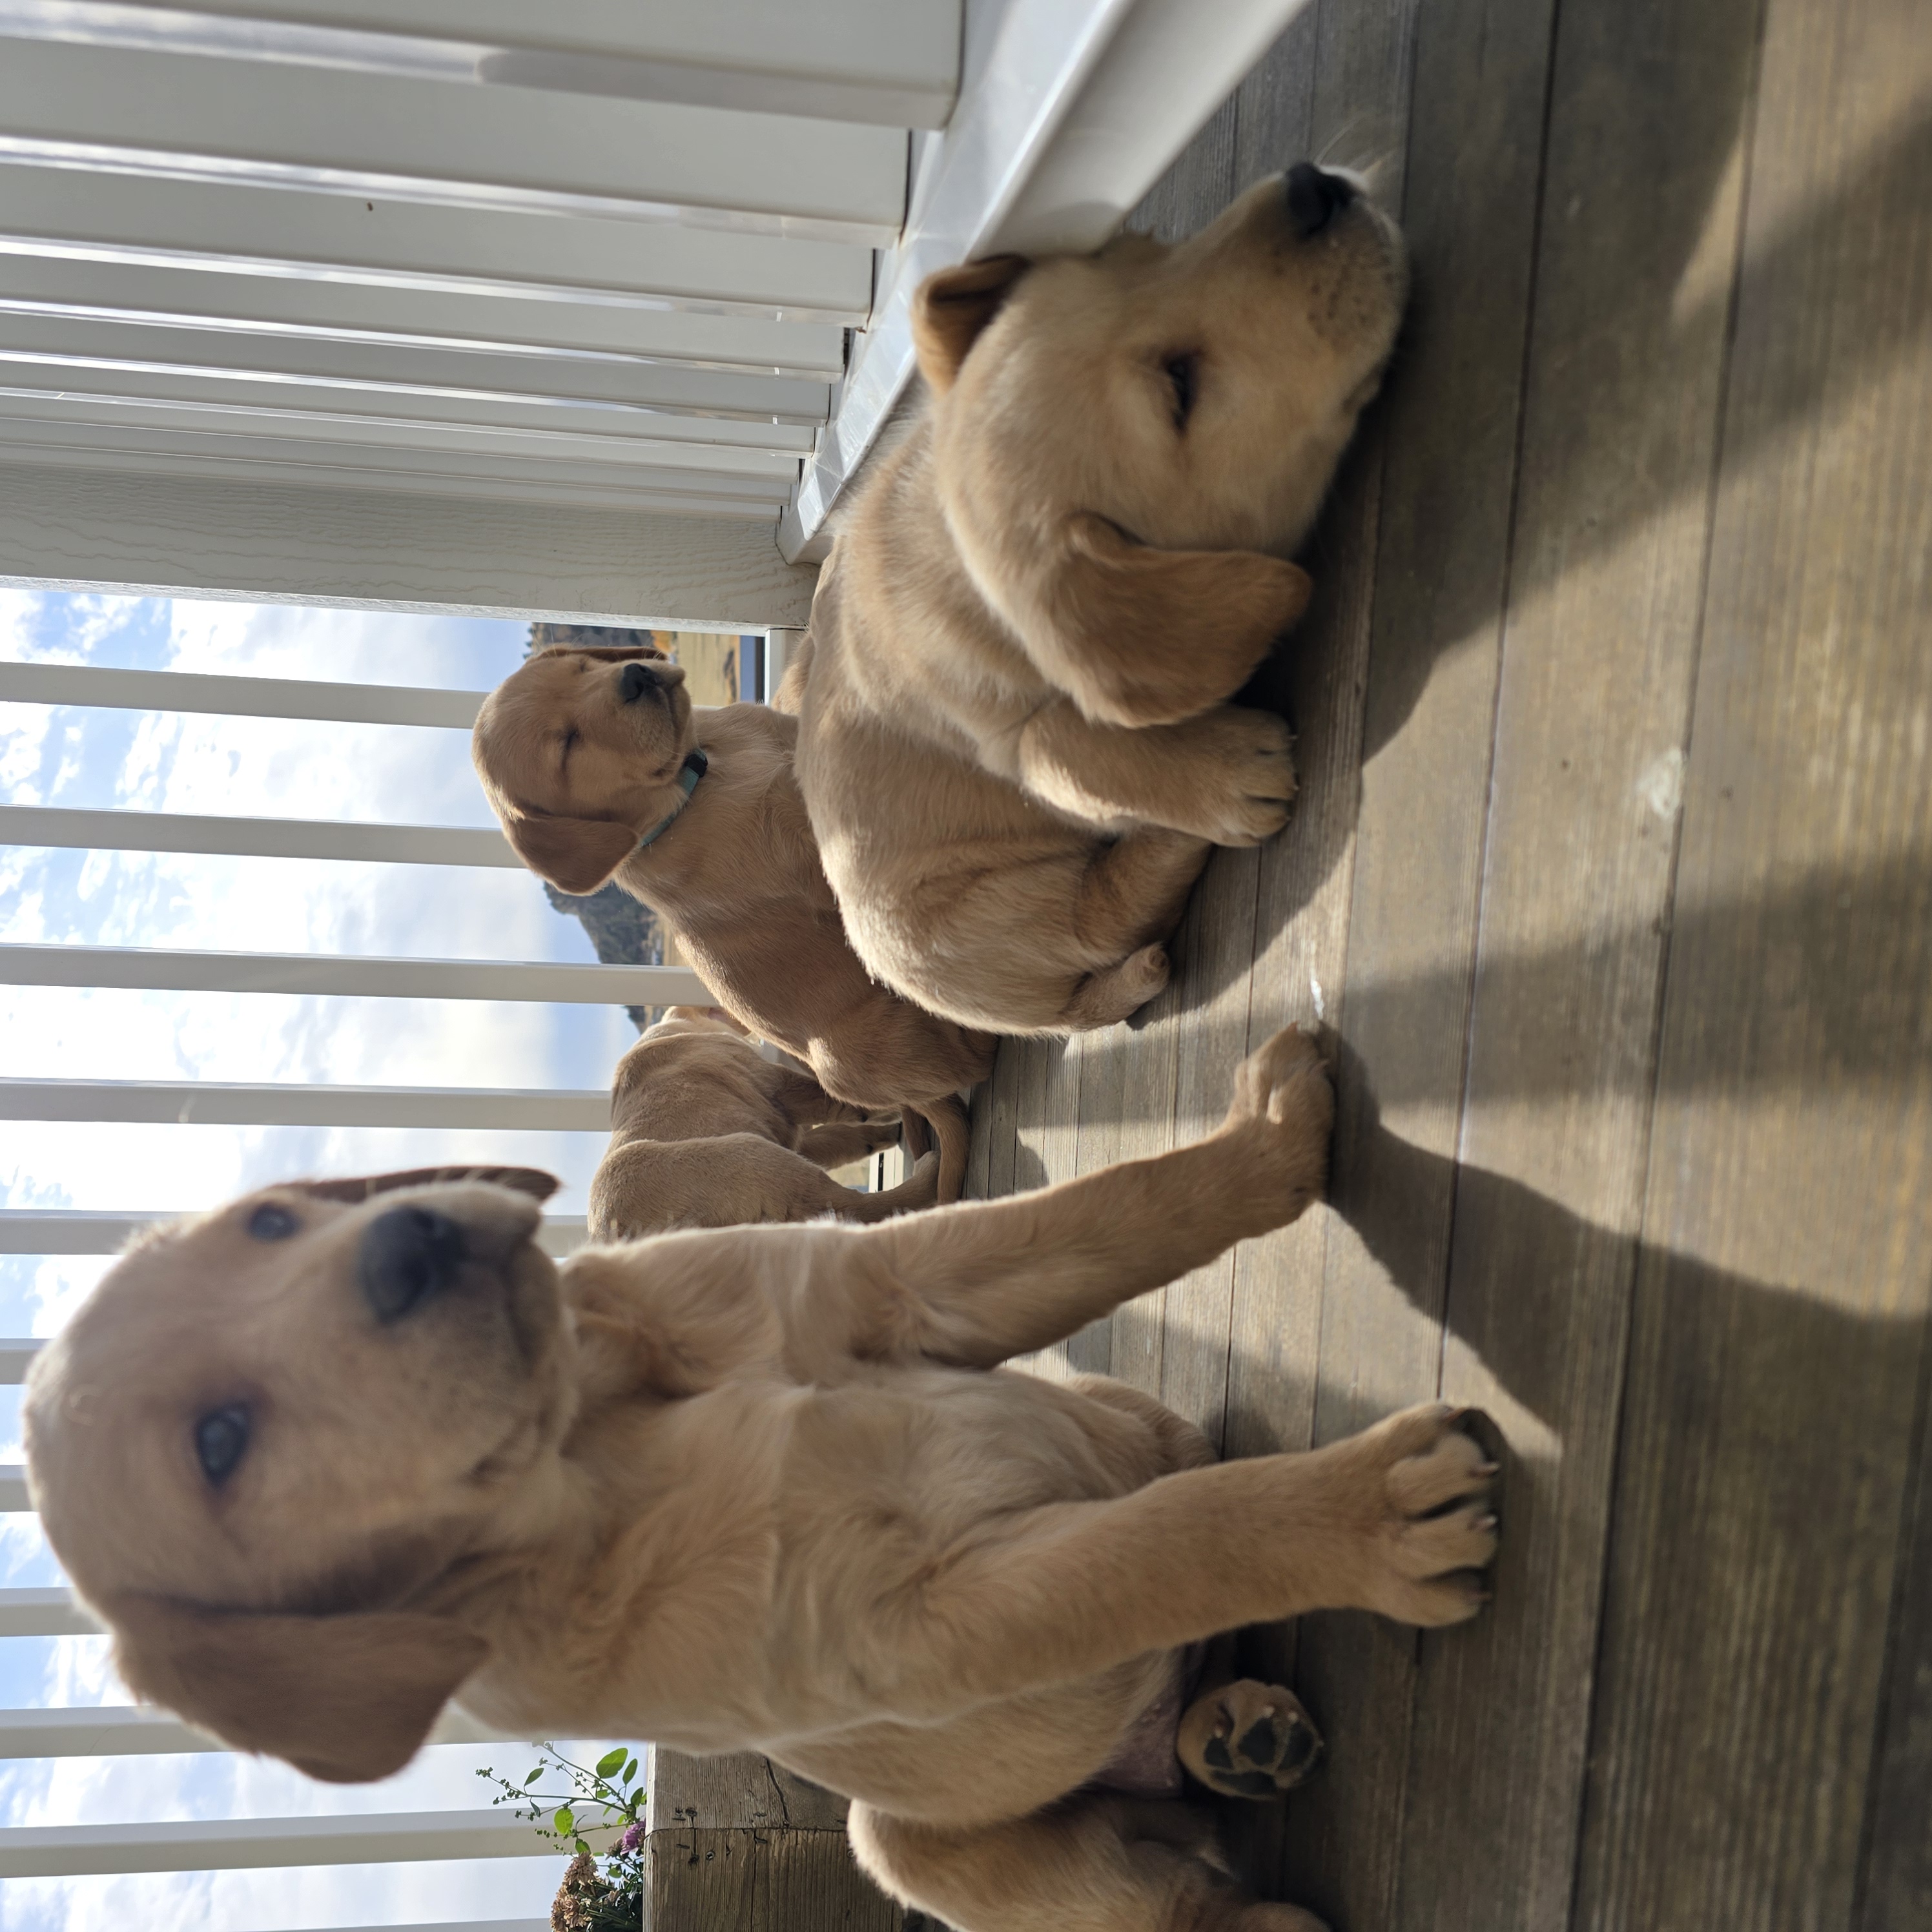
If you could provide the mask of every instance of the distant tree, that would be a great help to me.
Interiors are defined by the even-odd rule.
[[[601,964],[661,964],[665,962],[664,931],[654,912],[612,883],[589,896],[569,896],[544,880],[542,889],[554,910],[580,922]],[[664,1008],[634,1005],[626,1006],[626,1012],[640,1031],[662,1017]]]
[[[619,647],[655,644],[664,649],[662,641],[651,629],[554,621],[538,621],[530,624],[530,650],[532,651],[551,646],[565,644]]]

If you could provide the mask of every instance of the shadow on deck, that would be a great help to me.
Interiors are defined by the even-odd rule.
[[[1291,1675],[1331,1738],[1330,1766],[1286,1814],[1245,1820],[1243,1855],[1261,1881],[1354,1931],[1908,1931],[1932,1924],[1932,1486],[1926,1483],[1932,1214],[1932,40],[1916,0],[1316,0],[1148,201],[1141,226],[1186,232],[1262,172],[1312,152],[1377,169],[1414,248],[1418,298],[1404,350],[1310,551],[1316,605],[1251,694],[1294,723],[1304,791],[1288,832],[1262,852],[1218,854],[1179,938],[1176,985],[1138,1024],[1066,1043],[1010,1045],[976,1108],[973,1192],[1004,1194],[1195,1137],[1218,1120],[1240,1054],[1286,1020],[1324,1018],[1340,1037],[1341,1105],[1330,1204],[1124,1311],[1040,1365],[1107,1370],[1159,1394],[1238,1454],[1324,1442],[1436,1391],[1490,1408],[1511,1443],[1496,1602],[1475,1626],[1426,1637],[1346,1616],[1255,1634],[1258,1663]]]

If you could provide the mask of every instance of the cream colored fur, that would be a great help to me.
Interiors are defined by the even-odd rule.
[[[693,709],[680,668],[648,647],[556,647],[537,652],[485,700],[472,735],[473,760],[506,836],[527,866],[566,892],[590,893],[610,879],[662,914],[717,1002],[757,1034],[796,1057],[835,1098],[868,1110],[914,1109],[930,1124],[940,1154],[939,1198],[956,1198],[964,1178],[967,1119],[956,1096],[989,1072],[996,1041],[926,1012],[874,981],[851,950],[819,858],[793,772],[796,718],[758,704]],[[694,746],[708,754],[710,767],[686,802],[677,775]],[[669,828],[648,846],[639,839],[669,818]]]
[[[1282,827],[1294,786],[1287,729],[1276,716],[1228,703],[1306,604],[1309,580],[1292,562],[1393,344],[1406,290],[1403,252],[1394,225],[1358,196],[1314,235],[1298,233],[1277,180],[1262,184],[1202,233],[1172,248],[1130,236],[1090,258],[984,262],[933,278],[918,298],[917,340],[932,402],[923,425],[879,466],[823,571],[806,642],[787,681],[801,716],[797,771],[824,862],[856,953],[882,982],[962,1024],[1016,1034],[1064,1034],[1124,1018],[1166,984],[1166,941],[1212,846],[1253,844]]]
[[[866,1223],[936,1204],[939,1156],[929,1151],[900,1186],[873,1193],[841,1185],[826,1172],[898,1142],[898,1120],[878,1118],[831,1096],[802,1069],[766,1060],[721,1010],[677,1006],[644,1033],[620,1061],[613,1078],[613,1140],[590,1184],[589,1228],[593,1241],[621,1241],[677,1228],[808,1220],[829,1214]]]
[[[1097,1377],[1058,1384],[1002,1366],[1302,1213],[1321,1190],[1333,1102],[1313,1047],[1290,1030],[1243,1065],[1225,1124],[1201,1143],[1026,1196],[930,1210],[878,1225],[694,1231],[548,1261],[533,1240],[548,1178],[514,1171],[274,1187],[146,1239],[122,1260],[34,1366],[26,1402],[26,1453],[45,1530],[78,1591],[115,1633],[121,1669],[135,1689],[230,1740],[332,1779],[377,1778],[408,1760],[447,1700],[526,1735],[628,1735],[703,1754],[755,1748],[854,1798],[854,1844],[881,1883],[965,1932],[1288,1932],[1306,1916],[1247,1899],[1216,1866],[1207,1829],[1185,1807],[1080,1794],[1169,1674],[1174,1648],[1237,1627],[1329,1607],[1441,1625],[1474,1615],[1496,1538],[1484,1454],[1440,1405],[1411,1411],[1316,1451],[1216,1462],[1198,1430],[1144,1394]],[[380,1312],[385,1244],[416,1237],[442,1244],[435,1282],[402,1312]],[[226,1419],[247,1443],[218,1480],[198,1445]]]

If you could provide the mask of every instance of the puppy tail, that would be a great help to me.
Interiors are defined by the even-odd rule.
[[[770,700],[772,709],[795,716],[800,712],[813,654],[813,642],[808,630],[793,648],[778,686]]]
[[[927,1126],[940,1157],[937,1200],[940,1205],[958,1200],[963,1191],[970,1150],[970,1120],[965,1108],[956,1096],[949,1094],[918,1103],[916,1108],[908,1110]]]

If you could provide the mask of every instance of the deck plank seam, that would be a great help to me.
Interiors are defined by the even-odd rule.
[[[1868,1928],[1871,1867],[1885,1785],[1883,1774],[1891,1736],[1894,1700],[1890,1694],[1906,1636],[1906,1619],[1916,1581],[1914,1558],[1922,1516],[1932,1516],[1932,1484],[1926,1481],[1928,1430],[1932,1428],[1932,1324],[1922,1335],[1918,1396],[1909,1454],[1908,1472],[1896,1546],[1897,1558],[1880,1681],[1880,1689],[1866,1783],[1866,1796],[1861,1820],[1849,1919],[1854,1928]],[[1883,1926],[1870,1926],[1868,1932],[1887,1932]]]
[[[1579,1782],[1572,1845],[1568,1926],[1574,1932],[1583,1881],[1588,1814],[1594,1781],[1591,1772],[1599,1730],[1610,1595],[1623,1520],[1620,1510],[1623,1442],[1630,1393],[1632,1328],[1646,1235],[1664,1022],[1669,994],[1678,873],[1684,840],[1682,811],[1673,826],[1666,896],[1666,922],[1660,942],[1648,1046],[1650,1090],[1636,1177],[1636,1222],[1629,1244],[1623,1342],[1615,1423],[1608,1444],[1609,1472],[1598,1579],[1582,1778]],[[1760,80],[1770,0],[1759,0],[1739,139],[1742,172],[1730,254],[1729,292],[1717,386],[1718,406],[1706,490],[1705,527],[1694,631],[1689,656],[1682,751],[1687,768],[1694,742],[1697,691],[1707,625],[1711,573],[1730,404],[1730,377],[1741,302]],[[1862,1845],[1858,1877],[1864,1876],[1865,1847]],[[1864,1829],[1870,1832],[1869,1798]]]

